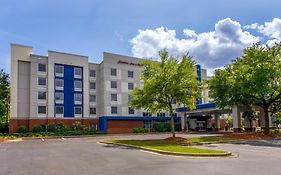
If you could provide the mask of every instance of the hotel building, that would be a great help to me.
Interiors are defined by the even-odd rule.
[[[135,110],[127,106],[132,91],[135,87],[142,88],[142,82],[140,76],[142,69],[140,65],[141,59],[127,56],[103,52],[103,60],[100,64],[94,63],[89,63],[87,56],[65,53],[54,51],[48,51],[48,56],[37,55],[32,52],[33,47],[15,44],[11,44],[11,101],[10,124],[10,132],[16,132],[19,125],[26,125],[30,131],[35,124],[46,125],[53,123],[57,124],[62,123],[70,125],[78,121],[91,128],[100,129],[109,133],[115,133],[132,132],[132,128],[143,127],[151,127],[153,121],[169,121],[168,113],[164,111],[160,113],[151,115],[147,111],[141,110]],[[206,70],[202,69],[198,64],[197,71],[200,81],[207,78]],[[207,92],[202,92],[203,98],[199,99],[199,103],[208,102]],[[180,117],[175,117],[178,122]]]

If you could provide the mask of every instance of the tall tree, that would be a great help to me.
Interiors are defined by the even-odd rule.
[[[175,137],[174,116],[175,109],[173,107],[173,102],[175,101],[191,109],[195,108],[196,101],[196,97],[200,97],[200,83],[196,80],[197,76],[196,71],[196,64],[192,57],[187,54],[183,56],[179,59],[172,56],[169,56],[167,50],[162,50],[164,51],[159,52],[160,62],[149,60],[144,60],[142,64],[144,69],[142,73],[141,78],[144,83],[142,89],[135,88],[132,94],[132,98],[129,103],[130,106],[138,109],[143,108],[151,112],[159,112],[163,110],[169,111],[169,114],[171,118],[172,136]]]
[[[9,118],[8,114],[9,110],[9,103],[10,99],[9,92],[10,91],[9,84],[9,75],[5,73],[3,69],[1,69],[0,72],[0,124],[5,124],[5,126],[8,122]]]
[[[265,124],[265,133],[269,134],[269,109],[273,107],[271,106],[281,99],[281,42],[271,47],[257,43],[245,49],[243,55],[235,60],[234,60],[232,64],[227,66],[222,70],[217,70],[209,83],[211,95],[221,108],[234,105],[255,105],[259,106],[264,110]]]

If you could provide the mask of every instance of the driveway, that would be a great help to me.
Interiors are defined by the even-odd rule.
[[[273,145],[262,145],[261,142],[242,142],[231,144],[216,144],[206,146],[217,149],[224,149],[240,155],[236,158],[232,157],[224,158],[196,158],[180,157],[161,155],[123,147],[106,145],[97,143],[100,139],[120,138],[148,139],[155,138],[164,138],[170,135],[165,134],[159,135],[138,135],[116,136],[108,136],[85,138],[36,139],[17,142],[0,142],[0,174],[7,175],[94,175],[141,175],[148,174],[173,175],[189,174],[204,175],[208,174],[223,175],[241,174],[245,175],[254,174],[261,174],[276,175],[281,173],[280,165],[281,159],[281,144],[276,146],[281,140],[272,140]],[[193,135],[184,134],[179,136],[192,137]]]

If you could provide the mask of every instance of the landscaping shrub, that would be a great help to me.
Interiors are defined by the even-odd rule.
[[[171,124],[169,123],[164,123],[164,132],[170,132],[172,128],[171,129]]]
[[[270,129],[270,134],[279,134],[280,130],[279,132],[279,129]]]
[[[54,132],[38,132],[16,133],[11,134],[5,133],[0,133],[0,137],[8,138],[10,139],[24,137],[40,137],[57,136],[71,136],[88,135],[92,135],[105,134],[104,132],[97,130],[98,131],[90,130],[72,130],[72,131]]]
[[[179,122],[175,123],[175,131],[181,131],[182,130],[181,125],[181,124],[182,123]]]
[[[62,123],[61,124],[57,124],[56,127],[57,127],[57,131],[60,132],[70,131],[72,129],[70,127]]]
[[[47,131],[50,132],[56,132],[57,131],[57,127],[56,124],[49,124],[47,127]]]
[[[17,128],[17,132],[20,133],[27,133],[28,131],[27,127],[25,125],[21,125]]]
[[[9,132],[9,128],[7,123],[4,124],[0,123],[0,133],[8,133]]]
[[[73,122],[72,129],[75,130],[84,130],[89,129],[84,125],[80,123],[82,122],[78,122],[78,121],[74,123]]]
[[[34,125],[32,129],[32,132],[36,133],[41,132],[45,131],[44,130],[44,128],[40,125]]]
[[[133,131],[133,133],[145,133],[150,131],[146,128],[134,128]]]
[[[153,129],[157,132],[170,132],[171,130],[171,124],[169,123],[154,123],[153,125]]]

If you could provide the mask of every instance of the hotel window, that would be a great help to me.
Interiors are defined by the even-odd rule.
[[[133,108],[129,107],[128,110],[129,115],[130,114],[134,114],[135,113]]]
[[[46,86],[46,78],[44,77],[38,77],[38,85],[42,86]]]
[[[153,115],[149,112],[143,112],[143,117],[151,117]]]
[[[157,113],[157,117],[165,117],[165,113]]]
[[[111,109],[111,114],[117,114],[118,112],[118,111],[116,106],[112,106]]]
[[[44,114],[45,116],[46,112],[46,106],[38,106],[38,114]]]
[[[74,94],[74,103],[77,104],[82,104],[82,94]]]
[[[94,107],[90,107],[90,115],[96,115],[96,108]]]
[[[58,90],[63,90],[64,88],[64,80],[62,79],[55,79],[55,89]]]
[[[55,110],[55,114],[58,115],[63,115],[64,111],[64,107],[62,106],[56,106]]]
[[[45,74],[46,70],[46,64],[44,64],[38,63],[38,72],[44,72]]]
[[[128,83],[128,88],[129,90],[133,90],[134,88],[134,84],[132,83]]]
[[[64,94],[60,92],[56,92],[55,95],[55,102],[61,104],[63,104],[64,98]]]
[[[75,107],[74,109],[75,115],[82,115],[82,107]]]
[[[90,77],[96,77],[96,71],[94,70],[90,70]]]
[[[46,100],[46,92],[43,91],[39,91],[38,94],[38,99],[41,100]]]
[[[111,101],[117,101],[117,94],[111,94]]]
[[[96,95],[90,95],[90,102],[96,102]]]
[[[128,71],[128,76],[129,78],[133,78],[134,76],[134,72],[132,71]]]
[[[63,77],[64,71],[64,67],[60,65],[55,65],[55,75],[61,77]]]
[[[82,91],[82,81],[74,81],[74,87],[75,91]]]
[[[117,76],[117,69],[115,68],[111,68],[111,76]]]
[[[96,83],[94,82],[90,82],[89,86],[90,84],[90,90],[95,90],[96,88]]]
[[[82,78],[82,68],[74,68],[74,78]]]
[[[111,88],[116,89],[117,87],[117,81],[111,81]]]
[[[129,94],[128,96],[128,100],[129,102],[132,98],[132,95]]]

